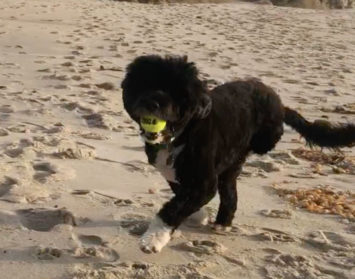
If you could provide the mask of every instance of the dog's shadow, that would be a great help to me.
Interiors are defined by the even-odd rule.
[[[140,152],[144,151],[144,146],[129,146],[125,145],[120,147],[124,148],[123,149],[132,151],[136,151]]]

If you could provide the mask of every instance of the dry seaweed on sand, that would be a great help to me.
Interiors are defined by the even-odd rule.
[[[298,148],[299,149],[292,150],[292,154],[296,157],[302,159],[315,163],[316,164],[312,165],[315,170],[314,172],[319,173],[316,169],[321,169],[321,165],[327,165],[331,166],[334,173],[339,174],[355,174],[355,156],[347,156],[343,153],[339,152],[334,152],[326,153],[321,150]]]
[[[329,187],[322,187],[309,189],[299,188],[301,189],[292,190],[280,188],[275,187],[276,191],[279,196],[284,198],[296,207],[305,209],[310,212],[314,213],[339,215],[345,218],[351,219],[355,219],[355,193],[348,191],[337,191]]]
[[[344,160],[345,159],[345,155],[339,152],[325,153],[323,151],[319,150],[301,148],[297,148],[299,149],[292,150],[292,153],[295,157],[313,162],[325,164],[336,164]]]

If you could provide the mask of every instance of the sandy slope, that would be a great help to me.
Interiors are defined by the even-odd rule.
[[[136,128],[123,111],[119,86],[126,64],[136,56],[147,53],[187,54],[198,64],[204,77],[214,84],[239,77],[256,76],[274,87],[287,105],[299,109],[309,118],[327,116],[338,121],[354,121],[355,108],[355,10],[335,11],[316,11],[243,4],[199,5],[169,5],[157,6],[93,0],[80,1],[70,0],[1,0],[0,5],[0,279],[122,278],[354,278],[355,230],[353,220],[333,215],[313,214],[295,207],[277,195],[272,186],[291,189],[329,185],[338,190],[353,190],[355,169],[351,163],[348,170],[354,174],[335,174],[329,164],[314,165],[311,161],[292,156],[291,151],[305,146],[295,133],[288,129],[273,156],[251,157],[239,182],[239,207],[232,233],[224,235],[213,234],[209,228],[182,228],[182,232],[158,255],[147,255],[140,252],[137,244],[138,236],[146,229],[147,222],[171,194],[162,178],[148,166]],[[265,217],[265,209],[286,210],[286,218]],[[354,150],[344,149],[348,161],[354,156]],[[215,212],[217,202],[210,203],[211,215]]]

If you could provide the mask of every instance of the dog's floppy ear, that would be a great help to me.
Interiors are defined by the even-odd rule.
[[[196,109],[195,115],[199,118],[202,119],[208,116],[212,108],[212,102],[211,97],[207,94],[202,94],[199,99],[198,102]]]

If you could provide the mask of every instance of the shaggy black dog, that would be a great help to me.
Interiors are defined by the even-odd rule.
[[[136,58],[127,68],[127,74],[122,83],[124,107],[133,120],[139,123],[142,116],[154,115],[167,121],[167,125],[159,142],[146,141],[145,148],[149,162],[157,167],[166,178],[175,195],[171,200],[165,203],[141,240],[141,249],[146,252],[158,252],[169,241],[171,232],[175,229],[188,217],[198,211],[212,199],[218,191],[221,200],[215,222],[217,228],[221,229],[231,225],[237,206],[237,197],[236,180],[249,153],[264,154],[273,149],[283,134],[283,123],[289,125],[304,137],[309,144],[332,148],[347,146],[352,146],[355,142],[355,124],[333,125],[323,121],[309,122],[295,111],[284,106],[273,89],[254,79],[226,83],[209,91],[204,82],[200,80],[194,63],[188,62],[186,57],[163,57],[152,55]],[[149,135],[142,128],[142,134],[146,139]]]

